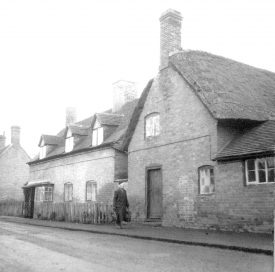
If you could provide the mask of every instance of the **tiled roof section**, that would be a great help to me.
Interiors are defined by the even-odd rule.
[[[124,116],[120,114],[108,113],[99,113],[97,114],[96,114],[98,122],[102,125],[118,126],[121,122]]]
[[[71,130],[72,134],[72,135],[87,136],[88,136],[88,131],[89,127],[84,127],[80,125],[69,125],[69,129]]]
[[[43,139],[46,146],[47,145],[58,145],[62,144],[63,139],[61,137],[50,135],[45,135],[45,134],[41,136],[41,139]],[[41,141],[40,142],[41,144]]]
[[[273,120],[271,121],[267,121],[247,131],[242,133],[235,138],[222,150],[216,156],[215,160],[223,160],[235,158],[239,158],[246,155],[257,154],[268,152],[274,152],[275,144],[275,121]]]
[[[275,73],[260,69],[244,64],[222,57],[199,51],[183,51],[170,56],[170,63],[192,87],[194,91],[216,119],[243,119],[260,121],[264,121],[274,119],[275,113]]]
[[[74,148],[72,152],[80,152],[84,150],[90,149],[97,148],[101,146],[111,146],[117,149],[121,150],[121,146],[123,138],[133,112],[137,104],[138,99],[126,103],[119,111],[114,113],[110,113],[110,111],[94,115],[88,118],[69,126],[73,133],[75,137],[75,144]],[[101,115],[102,121],[106,126],[107,124],[115,126],[114,131],[101,145],[94,147],[92,145],[92,126],[97,116]],[[57,135],[52,137],[62,138],[62,141],[58,145],[52,146],[48,148],[46,159],[53,157],[59,156],[65,154],[65,136],[67,128],[63,128]],[[30,163],[34,162],[39,161],[39,157],[37,155]]]

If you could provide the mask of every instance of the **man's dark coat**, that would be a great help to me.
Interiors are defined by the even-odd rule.
[[[124,209],[130,206],[128,202],[126,190],[122,188],[119,188],[115,191],[113,201],[113,205],[114,209]]]

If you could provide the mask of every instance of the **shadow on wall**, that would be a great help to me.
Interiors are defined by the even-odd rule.
[[[135,195],[131,195],[127,197],[129,198],[128,199],[131,212],[132,220],[135,221],[144,221],[146,217],[145,210],[145,204],[144,199],[139,196]]]

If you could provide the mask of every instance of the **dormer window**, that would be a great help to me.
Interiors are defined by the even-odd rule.
[[[69,152],[73,150],[74,146],[74,138],[70,130],[71,129],[68,129],[65,142],[65,152]]]
[[[149,138],[157,136],[160,134],[160,117],[159,113],[151,113],[145,117],[145,138]]]
[[[95,146],[100,145],[103,141],[103,126],[102,128],[98,121],[96,121],[93,129],[92,140],[92,146]]]
[[[46,157],[47,147],[45,144],[44,140],[42,140],[40,147],[39,159],[42,159]]]

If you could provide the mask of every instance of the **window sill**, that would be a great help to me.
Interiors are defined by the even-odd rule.
[[[198,194],[199,197],[210,196],[216,195],[215,194],[215,192],[211,193],[203,194]]]
[[[270,185],[275,184],[275,182],[267,182],[263,183],[246,183],[246,187],[252,186],[265,185]]]

